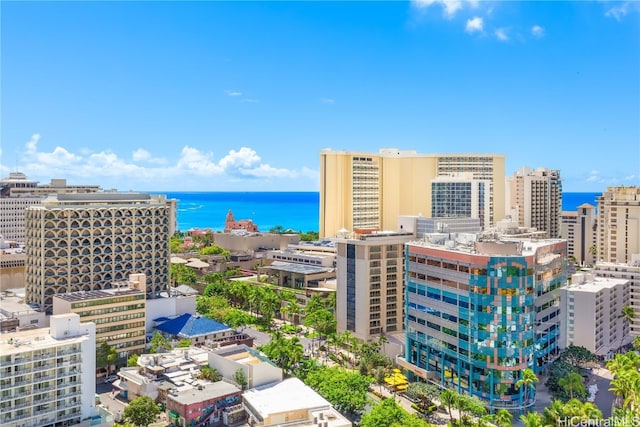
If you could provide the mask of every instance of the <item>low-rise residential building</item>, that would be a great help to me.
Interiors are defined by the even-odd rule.
[[[561,310],[562,314],[561,341],[561,347],[572,345],[581,346],[586,348],[593,353],[608,358],[621,347],[626,344],[630,343],[629,326],[626,320],[621,316],[622,308],[629,299],[630,284],[628,280],[611,278],[598,277],[591,273],[585,272],[580,272],[572,275],[570,284],[561,289]]]
[[[42,328],[3,334],[0,338],[0,425],[7,427],[37,426],[48,427],[80,424],[95,415],[95,325],[91,323],[81,323],[78,314],[51,315],[50,328]]]
[[[18,289],[8,290],[0,292],[0,333],[47,327],[49,324],[49,319],[43,311],[34,310],[30,305],[25,303],[24,288]]]
[[[294,425],[298,427],[347,427],[353,425],[345,417],[334,409],[329,402],[297,378],[289,378],[283,381],[258,387],[247,391],[243,395],[243,404],[249,416],[249,424],[255,426],[273,426]]]
[[[241,390],[234,385],[224,381],[220,381],[201,385],[185,390],[175,390],[168,393],[166,407],[170,419],[176,424],[182,426],[199,426],[208,424],[210,422],[217,422],[222,420],[223,412],[227,409],[236,408],[236,412],[240,412]]]
[[[158,331],[167,338],[177,341],[187,339],[191,341],[191,345],[198,346],[208,345],[209,346],[218,345],[220,346],[237,343],[241,343],[253,345],[253,338],[246,334],[235,331],[233,328],[209,318],[198,315],[184,314],[173,318],[158,318],[153,320],[157,323],[154,329]]]
[[[246,388],[252,388],[279,381],[282,381],[283,375],[282,369],[278,367],[263,354],[257,350],[245,345],[232,345],[213,350],[208,355],[209,365],[217,370],[224,378],[235,381],[235,375],[238,370],[242,370],[247,381]]]

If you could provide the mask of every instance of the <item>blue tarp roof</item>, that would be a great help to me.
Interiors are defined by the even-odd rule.
[[[167,321],[155,327],[159,331],[178,336],[182,338],[191,338],[231,329],[230,327],[226,325],[205,317],[191,315],[187,313],[173,319]]]

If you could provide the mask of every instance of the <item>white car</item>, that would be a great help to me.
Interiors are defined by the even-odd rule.
[[[116,375],[110,375],[112,376],[107,376],[104,380],[104,382],[105,384],[114,382],[114,381],[118,379],[118,376]]]

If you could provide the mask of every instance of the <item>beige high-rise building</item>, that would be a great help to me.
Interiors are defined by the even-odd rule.
[[[375,153],[349,152],[326,149],[320,152],[320,218],[319,231],[320,237],[335,237],[340,230],[372,229],[395,230],[400,215],[430,215],[432,211],[432,196],[431,181],[439,176],[467,172],[472,173],[472,178],[491,181],[488,191],[490,203],[489,223],[493,225],[504,217],[505,195],[505,155],[487,154],[419,154],[414,151],[404,151],[388,148]]]
[[[562,202],[562,184],[559,171],[540,168],[533,170],[524,166],[511,177],[507,177],[506,182],[507,191],[505,212],[513,218],[522,227],[532,227],[546,232],[546,238],[559,238],[561,234]]]
[[[598,199],[598,232],[597,257],[598,261],[618,263],[630,263],[633,254],[640,254],[640,187],[609,187]]]
[[[124,281],[133,272],[146,274],[147,282],[147,295],[152,298],[167,290],[169,282],[169,238],[175,231],[175,200],[167,200],[165,196],[156,196],[140,193],[94,193],[90,194],[63,194],[50,196],[39,205],[27,208],[25,212],[26,246],[26,300],[49,312],[52,308],[52,296],[57,293],[110,289],[113,283]]]
[[[595,255],[593,247],[597,249],[597,227],[595,207],[587,203],[578,206],[578,211],[568,211],[562,212],[562,217],[561,238],[567,239],[567,256],[575,258],[576,262],[581,265],[593,265],[595,262]]]
[[[561,288],[561,318],[560,339],[561,347],[565,348],[570,345],[581,346],[600,356],[607,356],[629,342],[629,325],[620,315],[622,308],[629,300],[630,285],[628,280],[599,277],[591,273],[580,272],[573,275],[569,285]]]
[[[337,249],[337,282],[336,305],[337,329],[340,332],[348,330],[357,338],[367,341],[382,334],[402,332],[404,324],[404,243],[414,238],[414,234],[410,233],[379,232],[354,236],[346,236],[336,239]]]

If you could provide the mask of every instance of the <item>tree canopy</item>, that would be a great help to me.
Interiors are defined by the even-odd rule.
[[[320,366],[307,374],[305,382],[336,407],[340,412],[353,413],[363,410],[368,400],[367,395],[369,387],[374,378],[367,376],[363,376],[356,372],[351,372],[338,367],[330,367]]]
[[[427,427],[428,425],[425,421],[412,414],[410,414],[397,404],[395,400],[391,398],[385,398],[379,403],[372,406],[369,413],[363,414],[360,424],[361,427]]]
[[[115,348],[111,346],[104,340],[96,350],[96,368],[106,368],[108,372],[110,366],[115,364],[118,358],[118,354]]]
[[[138,397],[133,400],[125,407],[123,415],[125,420],[129,421],[136,426],[147,426],[155,421],[158,414],[162,411],[151,397],[144,395]]]

